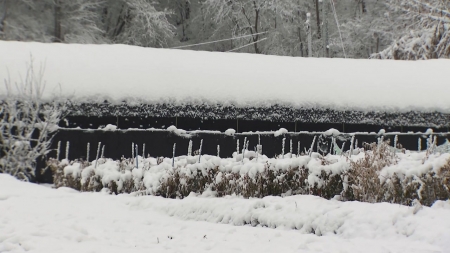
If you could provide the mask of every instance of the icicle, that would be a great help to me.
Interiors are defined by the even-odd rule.
[[[104,158],[105,145],[103,145],[101,154],[101,158]]]
[[[136,161],[136,168],[138,168],[138,146],[136,143],[135,147],[136,151],[136,159],[135,157]]]
[[[350,148],[349,153],[349,157],[351,157],[353,153],[354,142],[355,136],[353,135],[351,139]]]
[[[68,141],[67,140],[66,145],[65,158],[68,162],[69,158],[69,154],[70,142]]]
[[[379,138],[378,139],[377,151],[380,152],[381,146],[384,141],[384,136],[382,136]]]
[[[89,162],[89,158],[90,148],[90,144],[88,141],[87,146],[87,150],[86,161]]]
[[[433,137],[430,135],[428,139],[427,148],[429,153],[432,153],[433,147]]]
[[[95,168],[97,168],[99,155],[100,154],[101,142],[100,143],[99,141],[97,150],[96,161]]]
[[[331,141],[329,154],[332,155],[333,155],[333,150],[334,144],[333,140],[334,142],[334,138],[333,136]]]
[[[57,161],[59,161],[60,153],[61,141],[58,141],[57,149],[57,153],[56,157]]]
[[[239,153],[239,147],[240,147],[239,143],[239,139],[237,139],[237,143],[236,152],[237,156]]]
[[[434,136],[433,147],[433,152],[435,152],[437,145],[437,136]]]
[[[355,139],[355,149],[358,149],[358,141],[359,140]]]
[[[290,152],[292,158],[293,152],[293,141],[294,140],[290,139]]]
[[[174,163],[175,153],[176,147],[176,143],[174,143],[173,147],[173,151],[172,164],[172,168],[174,168]]]
[[[130,158],[134,159],[135,158],[134,153],[135,145],[134,147],[134,142],[132,142],[132,151],[131,149],[132,153],[132,157]]]
[[[192,154],[192,143],[193,145],[192,140],[189,141],[188,150],[188,156],[191,156]]]
[[[301,151],[301,143],[302,142],[298,141],[298,146],[297,151],[298,151],[297,155],[299,158]]]
[[[285,146],[285,142],[286,138],[283,138],[282,141],[282,159],[284,159]]]
[[[248,149],[248,144],[247,137],[245,137],[244,140],[242,154],[242,162],[244,162],[245,155],[245,151],[247,147]]]
[[[142,154],[144,161],[145,159],[145,142],[143,145],[143,149]]]
[[[338,144],[337,146],[336,138],[333,137],[333,154],[336,155],[337,153],[337,149],[339,149]]]
[[[313,151],[313,148],[316,140],[316,136],[314,136],[310,149],[308,153],[308,154],[310,157]]]
[[[258,145],[261,145],[260,138],[260,134],[258,134]]]
[[[398,139],[398,135],[395,135],[394,140],[394,152],[396,152],[397,148]]]
[[[220,157],[220,145],[217,145],[217,157],[221,158]]]
[[[203,140],[204,139],[201,139],[199,153],[199,159],[198,161],[200,164],[202,151]]]
[[[260,155],[262,155],[262,145],[258,144],[260,145],[257,145],[257,153]]]
[[[341,155],[345,153],[344,152],[345,142],[343,142],[341,149]]]

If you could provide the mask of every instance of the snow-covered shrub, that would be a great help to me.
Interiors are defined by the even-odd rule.
[[[52,172],[54,180],[54,184],[56,188],[63,187],[67,187],[72,188],[76,190],[81,190],[81,180],[80,182],[81,175],[81,170],[89,164],[85,161],[74,160],[69,162],[66,158],[61,161],[51,158],[47,161],[47,166]]]
[[[345,185],[343,195],[345,199],[372,203],[381,202],[386,202],[409,205],[415,201],[419,201],[423,205],[431,206],[437,200],[447,200],[450,196],[450,154],[446,153],[442,154],[431,154],[428,150],[424,152],[403,154],[401,159],[394,151],[393,153],[388,141],[366,145],[367,151],[364,152],[364,157],[355,161],[350,161],[351,167],[343,176],[345,177]]]
[[[133,160],[123,158],[119,161],[101,158],[98,163],[99,164],[75,161],[69,162],[65,160],[59,162],[54,159],[48,160],[54,174],[55,187],[69,187],[83,191],[101,191],[104,187],[114,194],[123,193],[142,192],[153,195],[158,195],[169,198],[184,198],[193,192],[199,194],[209,191],[214,192],[215,196],[236,195],[247,197],[279,196],[295,194],[313,194],[329,199],[342,192],[342,184],[339,174],[348,167],[344,157],[340,162],[321,157],[316,152],[313,157],[305,156],[287,159],[269,159],[262,155],[259,161],[247,158],[243,159],[232,158],[224,159],[206,155],[200,164],[198,158],[185,156],[172,159],[139,158],[139,168],[134,167]],[[171,165],[175,160],[175,166]]]
[[[450,14],[449,10],[450,6],[450,1],[432,0],[425,0],[421,1],[411,0],[389,0],[385,2],[393,12],[398,12],[400,16],[397,20],[401,28],[400,38],[394,41],[394,43],[384,50],[371,56],[372,58],[383,59],[412,60],[432,59],[441,58],[450,58]]]
[[[50,158],[47,162],[47,166],[52,172],[54,184],[56,188],[63,187],[67,186],[67,184],[65,176],[63,172],[63,170],[66,164],[61,163],[59,160],[52,158]]]
[[[335,160],[320,157],[318,160],[319,164],[315,165],[320,168],[319,170],[315,169],[316,172],[308,176],[309,190],[309,194],[323,197],[329,199],[333,198],[337,195],[341,195],[343,191],[343,187],[344,183],[342,174],[348,171],[348,165],[346,162],[340,163]]]
[[[450,154],[438,155],[429,156],[425,164],[421,164],[422,161],[417,161],[413,173],[398,168],[412,165],[406,161],[400,161],[398,166],[384,168],[381,173],[381,180],[384,184],[386,189],[385,195],[383,201],[400,204],[409,205],[415,201],[419,201],[423,205],[430,206],[437,200],[448,200],[450,197]],[[428,154],[421,154],[426,157]]]
[[[227,171],[222,168],[213,165],[204,167],[187,173],[184,169],[170,171],[167,177],[163,178],[160,189],[160,196],[175,198],[175,197],[182,198],[187,196],[192,192],[200,194],[208,190],[214,192],[216,196],[220,197],[228,195],[237,195],[247,198],[251,197],[280,196],[288,192],[291,194],[308,194],[309,191],[307,182],[308,174],[308,170],[304,166],[300,167],[289,167],[283,170],[278,170],[275,164],[264,162],[253,166],[248,164],[243,166],[252,167],[247,169],[255,171],[240,174],[241,171]]]
[[[123,193],[132,193],[143,189],[142,176],[138,173],[133,173],[135,169],[139,170],[134,163],[134,159],[127,159],[123,158],[119,161],[115,161],[111,159],[100,158],[98,160],[98,164],[89,164],[89,166],[84,167],[81,173],[81,191],[100,191],[104,188],[108,188],[109,192],[116,194]],[[138,156],[136,157],[142,161],[142,157]]]
[[[36,74],[33,65],[32,59],[28,65],[25,77],[18,83],[14,83],[10,80],[5,80],[7,94],[0,94],[0,173],[7,173],[23,180],[33,180],[35,176],[36,163],[37,159],[42,158],[50,152],[50,146],[52,139],[58,128],[61,112],[63,108],[57,103],[44,103],[42,96],[45,88],[45,81],[43,80],[44,70],[42,67]]]
[[[328,199],[335,198],[338,194],[342,200],[355,200],[365,202],[388,202],[409,205],[414,201],[418,201],[423,205],[431,205],[437,200],[447,200],[450,195],[450,153],[434,153],[429,155],[425,152],[393,152],[393,147],[380,139],[379,143],[365,144],[365,150],[351,157],[344,155],[331,155],[323,156],[314,152],[309,155],[291,157],[284,159],[268,158],[262,154],[257,160],[245,156],[243,160],[241,155],[236,155],[232,158],[221,158],[204,154],[200,162],[197,156],[182,156],[170,158],[145,158],[138,156],[139,164],[137,169],[133,159],[122,159],[118,161],[102,158],[98,160],[98,165],[75,161],[71,162],[50,160],[51,167],[55,168],[55,187],[67,186],[82,191],[100,191],[105,188],[113,194],[130,193],[155,195],[170,198],[183,198],[192,194],[220,197],[228,195],[236,195],[246,198],[272,196],[285,196],[299,194],[315,195]]]
[[[395,154],[391,152],[390,148],[389,141],[381,141],[378,143],[366,144],[367,152],[364,153],[364,157],[355,161],[350,160],[351,168],[346,174],[349,186],[346,190],[344,196],[352,200],[358,200],[358,201],[375,203],[383,200],[385,192],[385,189],[381,181],[379,180],[380,172],[384,167],[389,166],[396,163],[397,158]]]

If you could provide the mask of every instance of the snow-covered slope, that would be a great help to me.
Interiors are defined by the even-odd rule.
[[[51,189],[30,183],[20,182],[7,175],[0,174],[0,252],[18,253],[23,252],[40,252],[51,253],[56,252],[194,252],[331,252],[421,252],[448,252],[450,231],[450,203],[439,201],[432,207],[408,207],[384,203],[376,204],[331,201],[312,196],[270,197],[262,199],[216,198],[191,197],[181,200],[175,200],[149,196],[136,197],[129,195],[114,196],[103,193],[80,193],[68,188]],[[255,228],[250,225],[243,226],[244,221],[254,221]],[[275,229],[262,227],[256,222],[278,228]],[[314,232],[321,235],[310,234]]]
[[[344,109],[396,111],[431,111],[450,112],[450,101],[448,97],[450,85],[447,75],[450,69],[450,60],[437,60],[410,62],[398,61],[299,58],[229,53],[219,53],[146,48],[121,45],[107,45],[45,44],[25,42],[12,42],[0,41],[0,79],[10,78],[11,82],[17,82],[25,75],[27,62],[33,57],[36,70],[45,65],[46,97],[61,96],[80,101],[89,99],[102,102],[105,98],[112,102],[119,102],[125,99],[130,103],[135,102],[153,103],[158,102],[185,103],[232,104],[238,106],[256,106],[277,104],[299,107],[317,107],[337,109]],[[0,95],[6,94],[5,87],[0,85]]]

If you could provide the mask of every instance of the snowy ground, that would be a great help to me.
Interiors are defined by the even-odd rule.
[[[109,252],[294,252],[450,252],[450,202],[439,201],[432,207],[408,207],[383,203],[375,204],[331,201],[312,196],[296,196],[283,198],[273,197],[257,199],[189,197],[183,200],[164,199],[160,197],[123,195],[115,196],[103,193],[82,193],[66,188],[52,189],[48,187],[18,181],[7,175],[0,174],[0,252]],[[257,226],[240,224],[251,221]],[[321,236],[310,234],[312,228]],[[263,227],[256,222],[269,226]]]

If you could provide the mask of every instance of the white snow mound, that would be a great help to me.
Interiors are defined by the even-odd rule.
[[[38,70],[45,65],[44,79],[47,85],[43,95],[47,98],[70,99],[75,102],[85,102],[90,101],[102,103],[105,99],[114,103],[120,103],[125,100],[129,103],[169,103],[182,104],[189,103],[200,104],[248,106],[270,106],[276,104],[295,107],[369,110],[398,111],[433,111],[450,112],[450,101],[448,97],[450,90],[446,74],[450,68],[450,60],[406,61],[338,59],[288,57],[235,53],[206,52],[166,49],[144,48],[134,46],[116,45],[42,44],[44,43],[0,41],[0,79],[8,77],[12,84],[18,83],[25,74],[31,55],[34,60],[34,69]],[[5,86],[0,84],[0,97],[6,94]],[[380,94],[380,90],[387,91]]]

